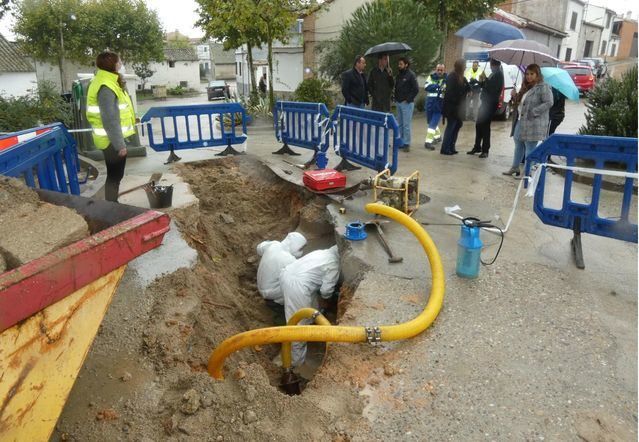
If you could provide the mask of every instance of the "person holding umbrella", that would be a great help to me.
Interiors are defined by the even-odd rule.
[[[426,97],[426,114],[428,127],[424,147],[429,150],[434,150],[433,143],[437,141],[441,138],[438,125],[441,118],[446,77],[445,68],[444,64],[438,64],[435,71],[428,78],[425,85]]]
[[[513,125],[511,133],[515,144],[515,150],[511,168],[502,175],[520,176],[519,166],[523,158],[535,149],[539,142],[547,138],[549,123],[549,110],[553,104],[553,95],[550,86],[544,82],[540,67],[536,64],[530,64],[526,69],[523,85],[518,93],[513,92],[513,103],[516,107],[516,111],[513,117]]]
[[[372,99],[371,109],[375,111],[384,112],[390,112],[391,108],[391,97],[394,85],[394,80],[391,69],[389,65],[389,54],[378,54],[378,61],[377,66],[370,71],[368,79],[368,90]]]
[[[501,67],[501,62],[491,58],[490,63],[491,74],[487,79],[484,73],[480,76],[481,94],[481,102],[476,121],[476,133],[474,145],[472,150],[466,153],[472,155],[476,153],[480,153],[479,158],[487,158],[490,147],[491,123],[498,106],[500,97],[504,84],[504,76]]]
[[[419,91],[419,89],[416,77],[412,70],[409,69],[410,61],[405,57],[401,57],[398,62],[398,74],[395,81],[395,92],[394,94],[397,107],[397,116],[400,135],[403,141],[403,148],[408,152],[410,148],[411,136],[411,126],[414,107],[414,101]]]

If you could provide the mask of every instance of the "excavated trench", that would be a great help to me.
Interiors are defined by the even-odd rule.
[[[182,269],[156,280],[147,290],[155,301],[143,338],[145,353],[152,361],[164,387],[160,404],[159,422],[167,434],[177,434],[185,424],[193,435],[204,429],[207,412],[214,414],[216,430],[222,434],[237,433],[237,416],[243,416],[245,425],[255,415],[264,416],[276,426],[282,425],[281,414],[288,408],[306,416],[303,428],[322,433],[327,431],[328,416],[303,396],[287,397],[279,387],[282,371],[273,361],[279,353],[280,345],[247,348],[230,356],[225,365],[225,376],[232,381],[218,382],[207,376],[206,365],[211,351],[226,338],[248,330],[275,325],[277,317],[260,296],[255,285],[258,260],[255,245],[264,240],[280,240],[289,232],[297,230],[309,239],[304,253],[335,244],[336,239],[324,199],[282,180],[256,159],[246,156],[178,165],[178,172],[190,186],[200,205],[175,211],[171,214],[186,241],[198,252],[199,258],[193,269]],[[276,437],[287,441],[289,432],[294,439],[300,430],[294,428],[296,420],[285,419],[284,428],[266,429],[262,426],[241,425],[243,429],[250,432],[241,436],[256,439]],[[326,346],[322,343],[310,343],[304,378],[311,378],[324,359]],[[195,422],[187,424],[181,421],[192,401],[189,394],[198,396],[200,410],[208,405],[207,411],[191,417]],[[340,299],[344,302],[353,294],[354,285],[341,281]],[[327,316],[334,321],[336,312]]]

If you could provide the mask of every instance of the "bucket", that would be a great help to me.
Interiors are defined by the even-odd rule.
[[[171,207],[172,203],[173,185],[165,186],[161,186],[151,185],[146,188],[146,192],[150,207],[155,209],[160,208],[166,208]]]

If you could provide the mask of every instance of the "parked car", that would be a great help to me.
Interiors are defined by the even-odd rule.
[[[593,73],[592,67],[583,65],[585,66],[569,66],[563,67],[570,75],[581,94],[587,93],[595,87],[595,77]]]
[[[585,57],[584,59],[580,60],[589,64],[594,63],[593,72],[598,79],[604,77],[607,73],[607,64],[603,58],[599,57]]]
[[[208,83],[207,90],[207,95],[209,101],[216,99],[221,99],[230,98],[230,90],[229,86],[225,81],[221,80],[213,80]]]

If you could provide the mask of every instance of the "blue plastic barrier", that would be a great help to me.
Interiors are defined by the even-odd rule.
[[[58,123],[37,128],[38,134],[33,137],[30,135],[37,129],[31,129],[0,136],[0,143],[14,137],[19,142],[0,150],[0,174],[12,177],[23,178],[26,184],[31,187],[79,195],[80,191],[78,179],[78,157],[76,144],[73,138],[61,123]]]
[[[156,151],[170,151],[168,163],[181,159],[174,154],[174,150],[222,146],[227,147],[216,156],[231,154],[237,155],[241,153],[232,148],[233,144],[243,144],[247,138],[247,115],[245,109],[238,103],[221,103],[215,104],[156,107],[149,109],[142,118],[143,127],[148,133],[149,145]],[[235,120],[241,117],[241,123]],[[238,132],[241,125],[241,133]]]
[[[534,211],[544,224],[571,229],[574,233],[572,247],[577,267],[584,268],[580,234],[587,233],[637,243],[638,239],[637,224],[632,223],[629,219],[633,189],[633,177],[626,177],[621,196],[621,212],[613,218],[603,218],[598,215],[603,174],[594,174],[591,199],[589,203],[575,202],[571,197],[574,175],[573,170],[566,170],[561,209],[555,209],[544,206],[544,193],[546,189],[546,167],[542,167],[534,196]],[[593,169],[612,169],[637,174],[637,138],[631,138],[568,135],[554,134],[541,144],[529,155],[526,165],[526,175],[528,175],[532,163],[546,164],[550,156],[558,156],[565,157],[567,167],[577,167],[585,161],[594,163],[594,166],[585,166]]]
[[[274,117],[274,125],[277,141],[282,142],[284,146],[272,154],[301,155],[292,150],[289,146],[295,146],[313,150],[313,157],[304,165],[308,168],[314,161],[319,169],[324,169],[327,164],[326,154],[329,144],[330,114],[325,104],[321,103],[278,101],[275,106]]]
[[[334,169],[339,170],[350,170],[359,169],[348,162],[351,161],[379,172],[387,168],[394,174],[397,168],[398,158],[398,150],[402,143],[397,122],[392,114],[373,111],[347,106],[337,106],[331,118],[336,129],[334,133],[334,150],[342,159],[341,163]],[[393,133],[391,145],[391,129]]]

